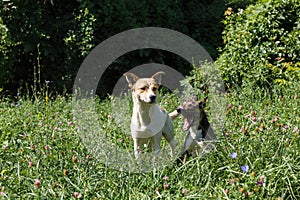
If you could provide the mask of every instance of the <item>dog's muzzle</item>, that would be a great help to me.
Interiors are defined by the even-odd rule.
[[[150,103],[155,103],[156,99],[156,95],[152,95],[148,98],[150,98]]]

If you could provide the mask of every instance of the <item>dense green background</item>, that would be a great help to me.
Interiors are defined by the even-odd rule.
[[[81,63],[90,50],[107,38],[122,31],[134,28],[150,26],[174,29],[188,35],[200,43],[210,54],[215,60],[218,55],[218,47],[222,46],[221,34],[223,29],[222,19],[227,6],[225,1],[179,1],[167,0],[161,1],[131,0],[109,1],[85,1],[81,0],[73,1],[64,0],[60,1],[40,0],[32,1],[28,0],[0,1],[0,32],[1,36],[0,65],[0,87],[10,94],[16,94],[16,90],[34,84],[34,69],[40,69],[41,81],[51,80],[50,89],[60,93],[64,90],[71,91],[75,75]],[[103,78],[103,94],[110,91],[111,83],[118,79],[122,73],[135,66],[152,61],[168,64],[186,75],[190,66],[178,57],[166,52],[155,50],[145,50],[141,49],[123,56],[110,66],[105,75],[111,79]],[[238,6],[245,6],[249,1],[245,2]]]

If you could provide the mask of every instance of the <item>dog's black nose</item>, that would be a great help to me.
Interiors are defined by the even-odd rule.
[[[150,101],[151,103],[155,102],[156,98],[156,97],[157,96],[154,95],[150,96]]]

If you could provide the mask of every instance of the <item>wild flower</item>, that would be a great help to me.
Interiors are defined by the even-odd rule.
[[[230,104],[229,102],[227,106],[229,107],[227,108],[229,108],[233,107],[232,106],[231,102]]]
[[[35,148],[34,144],[30,144],[30,146],[31,150],[35,150]]]
[[[240,110],[242,110],[243,106],[241,105],[239,105],[238,108]]]
[[[163,188],[166,189],[170,188],[169,187],[169,185],[167,184],[163,184]]]
[[[232,157],[233,159],[237,157],[237,153],[236,152],[232,152],[234,153],[231,153],[230,157],[231,155],[231,159]]]
[[[5,186],[2,186],[0,194],[0,196],[3,196],[5,192]]]
[[[32,167],[33,165],[32,161],[31,163],[30,161],[28,164],[28,167]]]
[[[8,145],[4,145],[3,148],[4,149],[8,149],[9,146]]]
[[[36,179],[34,182],[34,186],[35,188],[39,187],[41,183],[39,179]]]
[[[187,194],[188,192],[188,190],[184,188],[183,188],[181,192],[184,194]]]
[[[263,183],[261,179],[259,179],[257,183],[258,186],[262,186]]]
[[[290,127],[287,125],[283,128],[288,129]]]
[[[72,162],[77,162],[78,160],[78,156],[74,156],[73,158],[72,156]]]
[[[77,192],[74,192],[73,194],[75,198],[80,198],[81,196],[81,194]]]
[[[244,166],[241,166],[241,170],[246,173],[247,171],[248,173],[249,168],[250,167],[246,165],[242,165]]]
[[[229,190],[227,188],[223,191],[227,194],[229,193]]]
[[[298,131],[298,127],[295,127],[292,132],[295,133]]]
[[[170,180],[168,176],[164,176],[163,179],[167,181],[169,181]]]

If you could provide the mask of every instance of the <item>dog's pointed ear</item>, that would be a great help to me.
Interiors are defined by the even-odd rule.
[[[199,102],[199,108],[205,108],[206,106],[206,104],[208,97],[205,97],[204,99]]]
[[[126,79],[130,88],[134,87],[133,86],[139,78],[138,76],[132,73],[126,72],[128,73],[124,73],[123,76],[125,76]]]
[[[153,75],[152,76],[151,78],[155,80],[155,82],[159,84],[160,86],[161,82],[161,78],[164,73],[165,75],[165,72],[161,71],[158,72]]]

